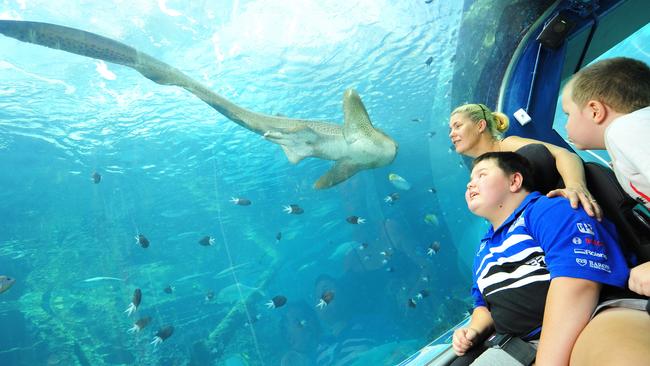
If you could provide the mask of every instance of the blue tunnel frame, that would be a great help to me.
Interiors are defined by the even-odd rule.
[[[571,149],[567,142],[553,129],[553,125],[557,102],[561,89],[562,82],[576,71],[650,21],[650,11],[631,12],[636,16],[630,17],[631,9],[644,8],[643,0],[604,0],[598,1],[567,0],[559,2],[542,17],[534,29],[524,39],[515,53],[503,80],[497,109],[511,117],[512,122],[507,134],[533,138]],[[536,39],[544,28],[545,23],[562,11],[575,25],[566,35],[565,40],[559,48],[551,49],[541,45]],[[533,121],[523,126],[513,118],[513,113],[522,107]],[[580,13],[576,8],[576,4],[585,6]],[[604,35],[605,37],[592,38],[593,34]],[[620,19],[625,19],[625,24],[621,24]]]

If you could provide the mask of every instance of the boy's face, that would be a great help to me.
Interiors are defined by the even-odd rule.
[[[570,140],[578,149],[593,149],[600,148],[598,141],[603,139],[597,137],[601,133],[597,128],[596,124],[592,117],[591,110],[586,106],[583,108],[579,107],[572,99],[572,89],[570,83],[564,90],[562,94],[562,109],[567,116],[566,129]]]
[[[488,159],[480,162],[474,166],[471,173],[470,180],[467,186],[465,197],[468,207],[473,214],[483,217],[487,217],[502,204],[510,193],[510,177],[507,176],[504,171],[500,169],[494,159]]]

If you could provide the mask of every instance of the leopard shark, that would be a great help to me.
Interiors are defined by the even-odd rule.
[[[382,167],[392,163],[398,151],[398,145],[391,137],[373,126],[367,111],[358,93],[353,89],[347,89],[343,95],[343,125],[330,122],[288,118],[284,116],[272,116],[254,112],[237,105],[175,68],[149,55],[123,43],[97,34],[78,29],[48,23],[12,20],[0,20],[0,33],[24,42],[35,44],[113,63],[130,67],[157,84],[181,87],[197,97],[228,119],[247,129],[260,135],[265,139],[281,146],[289,162],[296,164],[308,157],[312,157],[334,161],[334,165],[313,184],[315,189],[328,189],[348,179],[360,171]]]

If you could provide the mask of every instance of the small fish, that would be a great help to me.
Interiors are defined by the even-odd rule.
[[[322,309],[327,306],[328,306],[330,302],[334,299],[334,292],[329,290],[324,292],[323,293],[319,302],[316,306],[318,308]]]
[[[232,197],[230,201],[236,205],[244,206],[248,206],[251,205],[251,201],[249,199],[243,198]]]
[[[397,188],[403,190],[409,190],[411,187],[410,183],[400,176],[394,173],[390,173],[388,177],[389,181]]]
[[[215,240],[213,237],[209,236],[205,236],[199,240],[198,243],[202,246],[211,246],[215,244]]]
[[[432,256],[435,254],[437,254],[439,251],[441,246],[440,242],[436,241],[434,241],[429,247],[427,251],[427,255]]]
[[[164,341],[172,335],[174,331],[174,327],[170,325],[162,328],[157,332],[151,343],[155,346],[156,346]]]
[[[409,307],[414,308],[416,308],[416,302],[413,298],[409,298],[407,303]]]
[[[298,215],[304,213],[304,211],[299,205],[295,204],[291,204],[288,206],[284,206],[284,212],[288,214],[293,214]]]
[[[437,192],[437,190],[436,189],[432,187],[432,188],[427,189],[427,192],[434,194],[438,193]]]
[[[172,294],[175,288],[171,285],[169,285],[165,287],[163,291],[168,294]]]
[[[16,280],[5,275],[0,275],[0,293],[2,293],[6,291],[11,287],[12,287]]]
[[[436,134],[436,132],[435,131],[431,131],[427,133],[427,135],[429,138],[433,138]]]
[[[416,296],[416,298],[421,299],[425,298],[429,296],[429,292],[425,289],[422,289]]]
[[[368,243],[364,243],[366,242],[362,243],[358,246],[359,251],[360,250],[363,250],[367,249],[368,245]]]
[[[94,277],[83,280],[82,282],[89,282],[108,281],[124,281],[124,279],[113,277],[99,276],[101,277]]]
[[[381,262],[383,263],[381,264],[386,264],[388,263],[390,258],[391,258],[392,254],[390,251],[382,251],[378,253],[384,257]]]
[[[101,175],[97,172],[95,170],[91,176],[93,183],[98,184],[101,182]]]
[[[132,328],[128,329],[129,334],[130,333],[134,333],[138,332],[144,328],[150,323],[151,319],[152,318],[147,316],[139,319],[135,322]]]
[[[392,267],[387,267],[386,269],[386,273],[387,272],[391,273],[394,272],[394,268]]]
[[[214,291],[210,290],[206,293],[205,298],[205,300],[208,302],[214,299],[215,294]]]
[[[433,60],[433,58],[431,55],[425,62],[426,66],[428,67],[432,64]],[[427,0],[424,2],[429,3],[433,0]]]
[[[346,218],[346,221],[351,224],[362,224],[366,222],[367,221],[363,218],[356,216],[350,216]]]
[[[150,244],[149,240],[143,235],[141,234],[137,234],[139,235],[135,236],[136,243],[140,245],[143,248],[148,248]]]
[[[434,214],[426,214],[424,218],[424,222],[431,225],[436,226],[440,225],[439,224],[439,221],[437,216]]]
[[[299,325],[302,327],[305,327],[307,325],[307,321],[304,319],[303,319],[299,321]]]
[[[275,237],[277,242],[279,242],[280,241],[282,237],[282,233],[280,232],[279,231],[276,235],[276,237]]]
[[[399,194],[395,192],[388,195],[384,198],[384,202],[385,202],[392,205],[393,204],[398,200],[399,200],[400,196]]]
[[[212,273],[214,272],[205,272],[201,273],[193,274],[185,276],[174,280],[176,283],[192,279],[207,275]]]
[[[244,323],[244,326],[247,327],[251,325],[252,324],[254,324],[262,318],[262,314],[259,314],[259,313],[254,316],[250,318],[250,324],[248,321]]]
[[[424,282],[429,282],[429,276],[424,275],[424,277],[423,275],[420,279]]]
[[[412,118],[411,121],[414,122],[421,122],[421,119],[419,118]]]
[[[134,292],[133,296],[132,301],[125,311],[123,312],[127,313],[127,316],[129,316],[135,312],[138,308],[141,302],[142,295],[141,291],[138,287]]]
[[[281,307],[286,304],[287,300],[288,299],[284,296],[280,295],[273,297],[270,301],[266,303],[266,305],[269,309],[272,308],[277,308]]]

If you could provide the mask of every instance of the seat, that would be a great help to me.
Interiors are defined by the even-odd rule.
[[[529,144],[517,150],[517,153],[527,158],[527,159],[531,164],[533,172],[533,189],[543,194],[545,194],[554,189],[564,187],[564,184],[559,173],[556,168],[554,157],[544,145],[540,144]]]
[[[638,264],[650,260],[650,219],[644,209],[638,207],[638,203],[625,192],[619,184],[612,170],[598,163],[588,162],[584,164],[587,187],[603,210],[605,216],[616,225],[619,235],[619,241],[626,251],[636,254]]]

